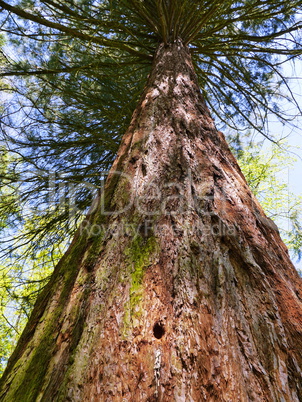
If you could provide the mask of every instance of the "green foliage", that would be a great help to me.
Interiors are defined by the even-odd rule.
[[[238,161],[251,189],[260,202],[266,213],[279,227],[281,236],[291,252],[300,260],[302,253],[302,229],[301,225],[302,217],[302,196],[296,196],[290,192],[288,184],[289,171],[295,162],[295,158],[290,154],[291,148],[284,142],[279,145],[273,144],[269,146],[261,144],[250,143],[247,147],[237,151]]]
[[[20,255],[18,259],[16,255],[12,258],[6,258],[0,265],[0,373],[2,372],[6,364],[7,359],[11,354],[31,312],[38,295],[47,283],[55,265],[62,256],[62,250],[58,249],[55,253],[50,254],[49,250],[43,250],[30,258],[26,258],[22,257],[22,249],[19,249]]]
[[[298,209],[294,209],[290,212],[290,216],[289,216],[291,223],[291,231],[287,231],[285,241],[289,246],[289,247],[298,258],[299,263],[300,262],[302,258],[302,235],[301,214],[302,216],[301,199],[300,202],[300,208]],[[302,275],[302,269],[298,267],[298,271],[300,275],[301,277]]]
[[[0,191],[0,233],[8,227],[15,227],[17,223],[20,219],[20,207],[18,204],[18,199],[17,195],[18,189],[16,184],[19,178],[19,177],[15,172],[14,167],[16,163],[14,156],[10,154],[6,147],[0,145],[0,178],[1,182]]]
[[[0,198],[0,232],[2,240],[0,248],[3,257],[0,264],[0,374],[3,370],[7,360],[14,348],[36,300],[37,296],[48,281],[50,275],[56,263],[62,255],[67,242],[60,240],[56,246],[42,247],[38,240],[32,244],[31,249],[26,246],[28,232],[33,232],[37,226],[43,226],[43,215],[28,214],[20,201],[18,190],[15,183],[7,178],[16,176],[16,167],[21,162],[3,146],[0,149],[0,175],[1,179]],[[55,239],[58,233],[50,233]]]
[[[6,364],[6,361],[14,348],[15,344],[12,339],[19,335],[18,323],[9,313],[8,300],[9,302],[8,292],[11,287],[11,282],[6,269],[2,266],[0,266],[1,271],[0,272],[0,374],[1,374]]]

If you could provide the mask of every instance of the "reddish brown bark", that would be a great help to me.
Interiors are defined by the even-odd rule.
[[[1,401],[253,401],[302,401],[301,369],[302,365],[302,294],[301,281],[289,259],[288,253],[273,222],[265,216],[259,204],[252,194],[222,134],[217,131],[199,90],[188,49],[179,42],[159,47],[145,91],[122,143],[106,184],[105,193],[98,199],[39,300],[25,331],[3,377]]]

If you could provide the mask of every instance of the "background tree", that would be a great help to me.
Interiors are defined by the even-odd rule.
[[[290,191],[288,183],[288,174],[296,159],[290,152],[296,153],[285,141],[280,141],[279,145],[273,144],[269,147],[263,145],[263,141],[259,143],[253,142],[240,149],[235,152],[238,162],[245,177],[251,189],[261,204],[266,214],[278,225],[282,239],[289,249],[293,257],[295,256],[299,262],[301,258],[301,225],[302,197],[294,194]]]
[[[228,368],[236,379],[237,388],[233,397],[281,396],[285,386],[290,398],[299,398],[301,391],[297,382],[300,358],[292,340],[301,341],[297,317],[301,316],[297,301],[279,289],[281,296],[277,301],[273,291],[284,267],[288,267],[287,286],[297,292],[299,284],[274,228],[249,193],[221,135],[216,131],[201,98],[186,45],[190,42],[199,78],[209,104],[216,100],[218,108],[228,111],[230,121],[246,119],[254,128],[261,129],[265,112],[270,109],[270,98],[276,93],[275,66],[272,54],[299,55],[298,43],[292,34],[300,27],[292,19],[301,2],[274,5],[270,2],[206,3],[202,5],[185,2],[118,2],[65,6],[52,2],[40,3],[48,6],[47,11],[27,2],[22,9],[1,1],[0,5],[9,12],[50,29],[27,33],[28,37],[47,35],[51,45],[59,33],[72,37],[77,48],[79,38],[84,45],[98,44],[101,55],[109,49],[110,57],[118,57],[121,65],[144,65],[161,42],[142,101],[135,114],[107,183],[105,193],[105,206],[117,211],[133,194],[123,179],[114,179],[116,171],[122,169],[139,191],[148,191],[142,176],[156,181],[165,196],[162,201],[171,200],[169,183],[176,178],[181,193],[189,183],[180,181],[181,165],[189,166],[193,175],[191,189],[193,198],[192,213],[181,222],[166,221],[168,233],[149,234],[145,216],[137,210],[120,214],[118,221],[121,226],[124,220],[138,229],[125,241],[126,233],[111,237],[117,222],[101,217],[102,201],[83,224],[84,236],[81,230],[41,296],[3,380],[10,378],[13,364],[21,365],[24,348],[35,346],[27,362],[18,372],[16,380],[21,386],[4,387],[3,398],[42,398],[75,397],[77,392],[91,398],[94,393],[109,392],[114,397],[141,395],[162,395],[164,389],[171,395],[202,396],[230,396],[230,384],[224,371],[219,376],[222,385],[209,374],[214,366],[216,345],[206,346],[203,339],[211,325],[190,332],[190,320],[201,324],[200,307],[206,304],[216,340],[232,339],[241,362],[237,368],[230,349],[218,352],[220,364],[222,354],[231,362]],[[252,285],[252,278],[259,280],[259,267],[268,275],[266,288],[270,306],[277,306],[277,316],[286,334],[287,341],[293,348],[284,355],[285,346],[269,315],[263,322],[254,312],[249,320],[240,313],[239,301],[244,296],[232,283]],[[76,373],[82,373],[79,378],[89,378],[80,344],[85,338],[91,348],[96,339],[85,326],[92,326],[95,318],[104,322],[94,327],[103,334],[112,327],[112,337],[118,341],[112,344],[113,353],[108,353],[102,362],[96,359],[99,372],[92,377],[92,384],[78,382]],[[205,226],[211,216],[211,229],[217,220],[228,229],[237,228],[240,233],[216,238],[213,233],[206,234],[208,242],[194,232],[184,234],[184,229],[194,220]],[[150,321],[154,320],[153,336],[163,341],[154,363],[149,352],[155,348],[148,334],[144,340],[151,345],[145,352],[138,338],[148,310]],[[83,283],[104,290],[107,307],[99,317],[92,317],[96,300],[94,292],[82,293]],[[255,301],[246,288],[245,308],[252,313],[256,305],[260,310],[273,312],[262,304],[260,283]],[[264,349],[268,349],[288,371],[287,383],[281,388],[277,366],[272,365]],[[219,330],[217,319],[222,310],[230,322],[237,317],[235,333],[224,324]],[[165,81],[171,91],[179,90],[172,99],[164,91],[146,107],[152,92],[165,87]],[[151,298],[143,286],[150,285],[150,291],[155,291],[153,281],[159,281],[157,306],[149,306]],[[72,71],[62,56],[59,70],[35,70],[35,75]],[[169,153],[160,148],[160,125],[164,134],[171,130]],[[212,194],[229,201],[233,206],[225,218],[225,205],[214,205]],[[110,231],[93,237],[93,228],[101,227],[99,219],[104,219]],[[246,389],[241,374],[247,370],[246,364],[252,364],[257,376],[250,372]],[[193,382],[189,372],[198,374],[203,366],[207,373],[199,383]],[[266,254],[268,239],[278,244],[278,254]],[[282,349],[274,342],[264,342],[260,329],[278,339]],[[124,319],[110,328],[110,309]],[[116,361],[117,351],[123,343],[126,347],[120,367]],[[8,26],[10,32],[19,33],[21,28],[32,29],[23,22],[16,27]],[[239,198],[246,201],[245,222],[241,217]],[[139,382],[143,378],[151,381],[153,374],[155,383],[147,388]],[[201,267],[205,288],[200,291],[198,279]],[[287,312],[281,307],[286,295],[291,307]],[[236,191],[230,194],[227,177],[235,183]],[[159,170],[150,168],[156,161],[154,150],[160,159]],[[183,334],[194,346],[189,351],[183,342]],[[202,217],[197,202],[210,213]],[[247,279],[242,269],[247,265],[252,275]],[[190,125],[188,115],[196,113],[196,122]],[[147,147],[139,141],[147,138],[154,147]],[[61,332],[55,347],[53,341],[57,328]],[[203,353],[209,356],[209,368],[202,360]],[[183,152],[179,147],[178,138],[186,142]],[[55,309],[51,301],[51,293],[59,303]],[[64,353],[59,360],[51,360],[55,353]],[[82,288],[75,304],[72,294]],[[221,296],[222,304],[213,302],[213,296]],[[107,346],[100,341],[97,347],[104,352]],[[39,352],[42,344],[46,353],[42,360]],[[123,370],[134,373],[134,383]],[[148,267],[154,269],[154,277],[148,277]],[[140,351],[133,362],[127,363],[136,354],[133,347]],[[235,88],[233,79],[235,71],[239,79]],[[164,318],[170,314],[175,320],[174,324]],[[204,188],[200,187],[199,174],[204,178]],[[96,23],[94,34],[86,30],[88,22],[90,30]],[[72,333],[64,332],[68,320]],[[107,60],[102,59],[98,66],[105,68]],[[167,219],[164,213],[153,224]],[[154,134],[151,129],[153,117],[156,122]],[[166,298],[166,313],[160,306]],[[140,360],[143,352],[151,360]],[[19,74],[29,75],[26,66]],[[273,372],[270,380],[266,374],[271,368]],[[177,83],[176,79],[182,76],[185,82]],[[146,196],[146,208],[152,206]],[[98,254],[102,253],[102,263],[98,262]],[[139,361],[144,369],[138,373]],[[101,8],[102,19],[96,18]],[[116,256],[115,248],[118,243],[120,248]],[[282,47],[288,40],[291,47]],[[276,114],[282,117],[278,109],[273,108]],[[42,111],[52,104],[49,100]],[[218,157],[224,151],[224,161]],[[200,144],[198,137],[203,138],[204,144]],[[88,293],[92,296],[85,305]],[[129,149],[128,137],[133,141]],[[138,134],[143,126],[143,137]],[[190,301],[195,293],[195,304]],[[143,315],[138,311],[143,304]],[[196,165],[188,159],[190,154]],[[160,285],[161,280],[170,286]],[[123,63],[129,53],[131,58]],[[171,372],[175,378],[169,381]],[[257,70],[262,65],[262,74]]]

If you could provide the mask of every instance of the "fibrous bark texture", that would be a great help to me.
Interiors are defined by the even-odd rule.
[[[159,46],[147,85],[108,177],[104,192],[96,201],[65,256],[57,267],[47,287],[41,295],[2,380],[1,400],[10,401],[302,401],[301,369],[302,365],[302,296],[301,281],[289,259],[288,253],[273,222],[265,216],[259,204],[252,194],[222,134],[217,131],[199,90],[189,51],[181,42]]]

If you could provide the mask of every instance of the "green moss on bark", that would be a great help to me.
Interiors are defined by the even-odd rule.
[[[134,318],[139,318],[142,312],[140,306],[143,296],[143,279],[146,268],[150,265],[153,256],[157,248],[157,243],[156,239],[153,235],[147,239],[142,238],[141,236],[137,235],[133,240],[130,245],[125,251],[128,263],[130,267],[130,279],[129,300],[125,309],[124,322],[124,334],[129,328]]]

